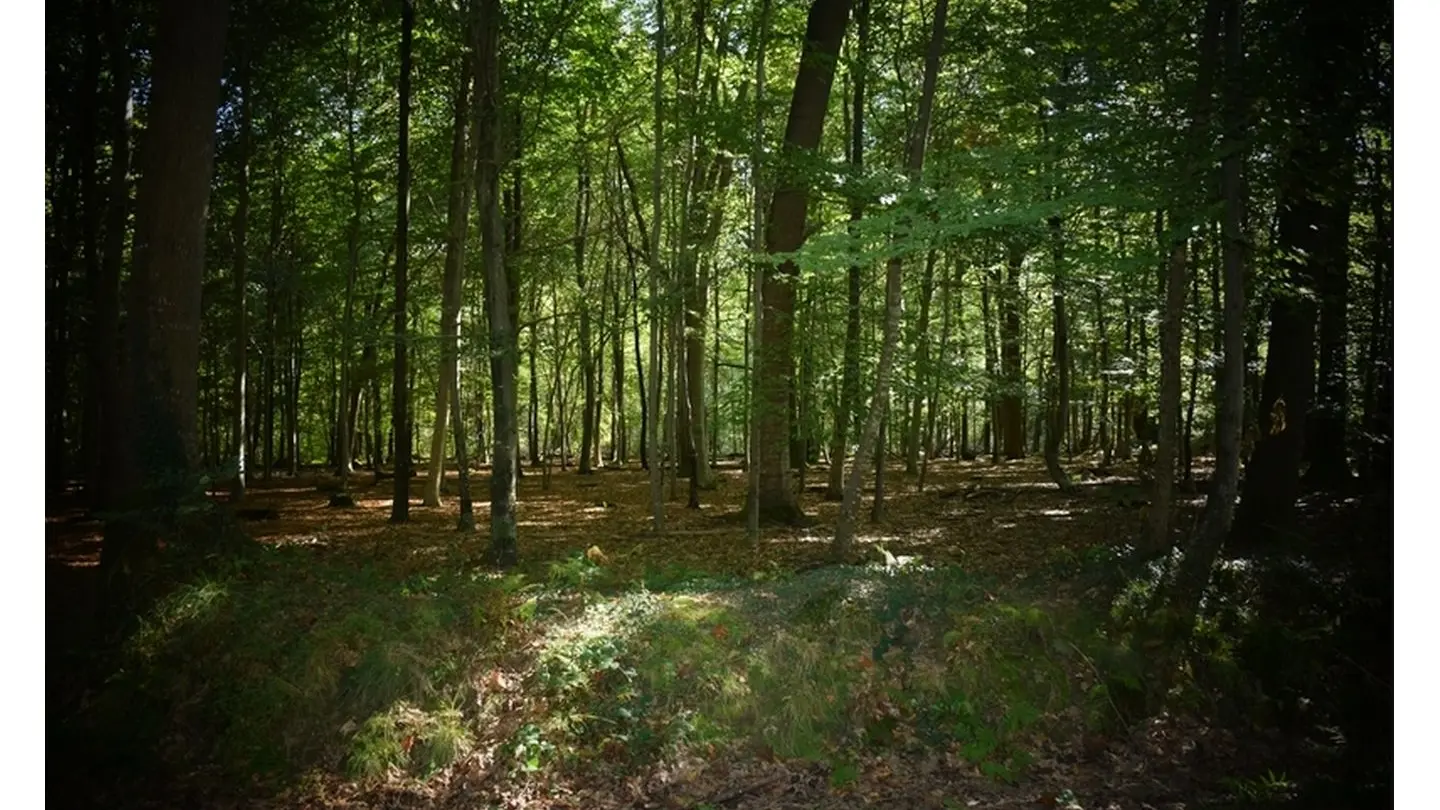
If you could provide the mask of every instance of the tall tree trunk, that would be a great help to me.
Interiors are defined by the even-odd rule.
[[[933,247],[926,255],[922,279],[918,321],[915,335],[914,380],[910,411],[908,415],[905,462],[906,473],[912,475],[918,473],[921,439],[921,420],[925,399],[924,392],[928,389],[929,367],[929,342],[928,335],[931,299],[933,295],[936,252]]]
[[[113,424],[119,382],[117,372],[120,356],[115,345],[120,341],[119,326],[120,286],[130,198],[128,176],[130,165],[131,99],[130,57],[126,35],[126,20],[117,0],[105,3],[105,44],[111,75],[110,102],[112,113],[109,136],[111,150],[104,227],[104,243],[96,283],[92,290],[93,320],[91,325],[90,366],[91,397],[96,411],[91,415],[94,425]],[[91,506],[98,509],[107,507],[112,486],[111,471],[118,431],[107,429],[92,438],[93,446],[87,489]]]
[[[1221,228],[1224,282],[1223,341],[1224,354],[1220,382],[1216,392],[1216,459],[1208,493],[1197,531],[1189,542],[1169,602],[1179,616],[1193,618],[1214,563],[1231,528],[1239,485],[1245,400],[1246,278],[1244,233],[1243,229],[1245,196],[1241,170],[1244,159],[1245,92],[1242,0],[1210,0],[1210,4],[1224,7],[1224,81],[1222,89],[1222,118],[1223,122],[1221,188],[1224,205]],[[1181,626],[1193,626],[1193,621],[1183,621]]]
[[[1185,148],[1175,162],[1181,166],[1187,207],[1172,211],[1169,258],[1164,279],[1165,310],[1160,329],[1161,379],[1159,402],[1159,434],[1154,463],[1154,487],[1147,519],[1145,544],[1152,553],[1162,553],[1171,549],[1172,505],[1180,431],[1183,322],[1188,282],[1188,217],[1199,211],[1213,198],[1212,171],[1208,163],[1199,164],[1196,157],[1210,151],[1209,125],[1213,103],[1214,79],[1219,58],[1223,0],[1208,0],[1203,16],[1198,70],[1191,107],[1191,120],[1183,143]],[[1157,212],[1157,235],[1161,233],[1161,220]]]
[[[1364,455],[1363,478],[1368,490],[1385,486],[1393,473],[1393,409],[1383,404],[1393,398],[1393,226],[1391,216],[1386,210],[1385,201],[1394,197],[1386,188],[1391,172],[1384,154],[1376,146],[1369,158],[1369,202],[1374,230],[1371,247],[1374,271],[1368,320],[1369,336],[1366,352],[1365,388],[1362,418],[1368,440]]]
[[[412,42],[414,23],[414,0],[402,0],[402,30],[400,50],[398,157],[394,318],[394,342],[391,427],[395,442],[393,462],[395,473],[390,523],[403,523],[409,520],[409,494],[412,445],[409,418],[408,314],[409,214],[410,173],[409,134],[411,103]]]
[[[1192,316],[1192,348],[1189,379],[1187,388],[1181,456],[1182,480],[1188,486],[1193,484],[1194,442],[1194,431],[1195,415],[1198,393],[1201,359],[1204,351],[1199,313],[1201,309],[1199,279],[1201,274],[1196,271],[1191,273],[1191,287],[1190,291]],[[1217,252],[1212,250],[1212,260],[1218,257]]]
[[[1069,327],[1066,299],[1067,270],[1065,262],[1063,225],[1060,216],[1053,216],[1048,220],[1053,264],[1052,291],[1053,323],[1052,327],[1049,414],[1043,458],[1050,478],[1062,492],[1072,491],[1073,486],[1060,461],[1060,446],[1065,428],[1069,421],[1070,403],[1070,376]]]
[[[265,312],[266,328],[262,382],[264,403],[263,448],[263,462],[262,477],[267,481],[271,478],[275,464],[275,447],[274,440],[276,365],[278,350],[278,290],[280,283],[279,254],[283,223],[283,194],[284,148],[278,141],[275,145],[275,164],[271,178],[270,199],[270,221],[268,242],[266,252],[266,285]]]
[[[621,282],[617,277],[610,289],[613,317],[611,350],[613,370],[612,377],[613,395],[612,438],[612,458],[614,463],[624,466],[628,462],[628,448],[627,411],[625,397],[624,352],[624,332],[625,312],[622,307],[620,291]],[[615,242],[607,239],[607,247]]]
[[[941,386],[937,375],[932,372],[928,374],[925,390],[927,402],[927,411],[923,433],[922,447],[923,455],[916,487],[917,491],[923,491],[931,457],[937,455],[935,437],[939,395]],[[951,327],[952,303],[952,287],[958,286],[960,278],[959,264],[951,257],[947,257],[947,262],[955,265],[955,278],[943,278],[941,288],[941,332],[938,350],[938,357],[948,358]],[[965,355],[963,341],[960,353],[962,363]],[[968,420],[963,432],[968,434]],[[962,446],[966,439],[962,436]]]
[[[819,146],[836,63],[849,16],[850,0],[812,0],[784,138],[782,168],[776,180],[766,231],[766,250],[770,255],[793,252],[804,243],[809,193],[807,182],[794,164]],[[794,366],[793,341],[794,285],[799,268],[789,259],[777,266],[767,263],[761,267],[762,328],[754,377],[757,397],[762,406],[757,414],[756,462],[760,475],[757,507],[765,519],[790,525],[805,519],[789,482],[789,401],[793,388]]]
[[[830,468],[826,494],[826,500],[838,501],[843,498],[844,462],[848,447],[849,429],[855,417],[860,384],[860,307],[863,269],[858,262],[852,262],[847,271],[847,309],[840,398],[835,416],[832,436]],[[870,0],[859,0],[857,11],[857,52],[852,70],[854,85],[849,150],[849,161],[852,172],[858,177],[863,172],[864,154],[864,130],[870,42],[869,7]],[[852,231],[865,215],[865,200],[857,196],[851,199],[849,215]]]
[[[1012,460],[1023,458],[1025,453],[1024,375],[1021,344],[1022,310],[1020,279],[1026,250],[1019,242],[1011,242],[1007,247],[1007,274],[999,292],[1000,361],[1002,386],[997,424],[1002,441],[1004,458]]]
[[[250,195],[250,170],[253,105],[253,87],[250,77],[249,36],[240,38],[236,86],[240,99],[237,109],[239,129],[237,167],[237,203],[232,227],[233,257],[233,284],[235,299],[234,396],[235,402],[236,476],[232,489],[232,501],[238,504],[246,498],[247,470],[244,436],[246,432],[247,410],[246,388],[248,363],[248,249],[247,245]]]
[[[758,457],[761,438],[760,415],[764,405],[756,384],[756,373],[760,364],[760,350],[764,330],[763,291],[765,273],[763,264],[758,260],[751,263],[751,276],[747,291],[747,311],[753,305],[753,327],[746,330],[746,450],[745,457],[747,477],[746,529],[748,544],[752,550],[759,551],[761,539],[760,532],[762,479]],[[763,162],[765,139],[764,119],[766,87],[765,57],[768,45],[771,7],[771,0],[762,0],[756,39],[756,105],[751,159],[752,173],[752,254],[758,257],[763,248],[766,218],[766,201],[769,185]]]
[[[477,132],[480,143],[479,150],[477,198],[490,333],[490,351],[496,371],[492,399],[492,458],[489,562],[505,569],[518,562],[516,510],[516,471],[518,459],[518,440],[515,381],[517,355],[509,302],[519,291],[510,291],[511,279],[506,269],[499,185],[501,169],[499,39],[501,25],[499,0],[481,0],[476,72]]]
[[[661,338],[663,316],[660,304],[660,246],[662,211],[663,119],[662,90],[665,41],[665,0],[656,0],[657,27],[653,86],[654,130],[654,158],[652,168],[652,217],[647,256],[649,263],[648,291],[649,357],[652,385],[650,392],[649,410],[652,417],[648,425],[647,444],[651,454],[649,469],[649,489],[653,532],[657,535],[664,533],[665,515],[663,484],[664,456],[660,446],[662,369]]]
[[[454,121],[452,127],[450,182],[447,211],[447,237],[440,326],[441,354],[436,397],[436,412],[432,436],[427,483],[424,494],[424,505],[440,507],[444,470],[444,455],[448,412],[452,410],[448,401],[456,396],[458,377],[458,347],[457,340],[461,307],[472,173],[479,139],[467,138],[472,88],[473,53],[467,53],[462,59],[460,78],[454,101]],[[463,429],[456,433],[463,441]]]
[[[1280,184],[1278,239],[1287,284],[1276,292],[1270,308],[1270,332],[1260,404],[1260,436],[1248,464],[1232,539],[1253,545],[1282,535],[1293,527],[1306,428],[1315,384],[1315,330],[1318,310],[1309,290],[1318,289],[1345,258],[1335,247],[1345,244],[1349,221],[1339,221],[1348,203],[1350,146],[1355,124],[1348,93],[1335,96],[1336,87],[1345,88],[1354,72],[1348,56],[1358,51],[1359,28],[1345,15],[1323,6],[1305,6],[1296,17],[1293,30],[1300,113]]]
[[[337,472],[340,479],[341,497],[332,499],[331,503],[337,505],[348,503],[349,477],[352,471],[359,400],[363,384],[355,374],[352,348],[355,328],[354,308],[360,261],[360,243],[363,209],[362,177],[358,151],[355,115],[358,105],[357,81],[361,55],[358,44],[352,63],[347,47],[346,88],[346,147],[350,180],[351,208],[347,234],[347,271],[342,326],[340,368],[342,402],[339,407],[339,421],[336,428],[337,440]],[[363,42],[363,36],[356,41]]]
[[[1341,158],[1327,234],[1324,263],[1317,284],[1320,301],[1319,358],[1317,401],[1308,418],[1306,445],[1310,463],[1306,474],[1307,484],[1316,490],[1333,491],[1345,489],[1352,478],[1348,457],[1349,368],[1348,361],[1349,319],[1349,239],[1353,169],[1348,141],[1338,140],[1336,145],[1347,153]]]
[[[590,295],[585,269],[586,234],[589,228],[591,187],[588,159],[584,151],[584,110],[581,116],[581,156],[577,171],[576,234],[574,247],[576,276],[579,293],[579,339],[578,352],[582,370],[584,394],[581,430],[582,435],[578,463],[578,473],[582,475],[593,474],[591,445],[596,442],[598,426],[595,371],[595,351],[591,344]]]
[[[98,309],[101,304],[96,292],[101,292],[101,255],[100,232],[106,206],[104,186],[101,181],[96,158],[100,141],[98,113],[103,95],[100,80],[100,70],[104,55],[101,36],[104,18],[91,7],[83,22],[83,70],[78,87],[80,103],[79,118],[75,139],[78,149],[76,183],[80,206],[78,247],[81,253],[87,303],[84,313],[88,328],[83,331],[82,351],[92,365],[95,361],[94,343],[101,337],[96,330]],[[85,373],[81,380],[80,469],[87,472],[92,469],[101,444],[100,407],[96,394],[95,378],[89,375],[90,367],[80,365]]]
[[[115,470],[117,516],[106,524],[100,564],[109,602],[127,597],[140,565],[156,547],[157,534],[146,527],[146,518],[158,511],[172,515],[190,488],[197,457],[195,425],[206,214],[213,169],[215,131],[229,4],[220,0],[166,0],[160,4],[151,75],[151,99],[143,158],[144,169],[138,192],[134,266],[130,277],[125,384],[119,389],[119,424],[129,440],[120,442]]]
[[[992,289],[999,286],[999,270],[986,273],[981,280],[982,325],[985,357],[986,399],[986,416],[985,427],[987,450],[991,458],[991,463],[998,463],[1000,459],[1002,424],[1000,412],[1000,398],[996,396],[997,369],[1000,365],[996,342],[996,333],[992,317]]]
[[[874,392],[854,464],[843,496],[832,553],[838,559],[847,559],[852,551],[857,509],[868,449],[877,443],[877,459],[883,466],[884,444],[881,440],[892,370],[899,339],[903,259],[897,255],[888,259],[886,271],[886,316]],[[909,144],[906,167],[909,182],[913,189],[919,185],[925,157],[940,59],[944,43],[948,0],[937,0],[931,36],[925,59],[923,81],[915,128]],[[875,515],[879,514],[882,502],[880,470],[877,469]],[[900,228],[905,229],[911,226],[905,222]]]

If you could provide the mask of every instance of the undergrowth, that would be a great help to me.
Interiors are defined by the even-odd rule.
[[[417,572],[331,559],[294,549],[273,549],[230,561],[171,592],[145,616],[120,653],[121,666],[90,703],[61,729],[102,763],[183,772],[209,768],[228,778],[286,777],[311,768],[340,769],[359,778],[375,778],[399,768],[421,775],[440,769],[467,750],[471,736],[457,708],[466,704],[474,661],[496,635],[508,596],[500,583],[477,574]]]

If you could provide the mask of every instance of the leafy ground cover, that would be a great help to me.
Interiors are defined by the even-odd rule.
[[[255,486],[251,506],[275,510],[275,519],[249,523],[257,551],[199,565],[177,554],[166,571],[175,583],[117,648],[86,636],[96,525],[56,507],[47,536],[50,789],[72,806],[717,808],[726,807],[1131,807],[1260,806],[1305,797],[1347,752],[1332,694],[1346,683],[1332,613],[1345,588],[1302,566],[1236,561],[1219,572],[1182,677],[1169,695],[1156,696],[1147,651],[1133,640],[1155,574],[1127,563],[1126,548],[1144,509],[1137,485],[1122,476],[1091,476],[1068,496],[1045,486],[1036,464],[937,464],[923,493],[896,471],[884,523],[863,532],[865,565],[833,566],[824,557],[837,506],[807,490],[801,501],[817,523],[806,529],[767,532],[759,550],[749,549],[734,515],[743,497],[743,472],[728,469],[700,511],[672,507],[669,535],[650,537],[645,475],[634,469],[521,480],[522,566],[504,575],[476,564],[485,538],[455,533],[451,510],[418,507],[407,525],[386,524],[388,482],[358,492],[356,510],[328,509],[323,479],[278,479]],[[1266,593],[1294,594],[1283,622],[1256,618]],[[85,762],[83,779],[55,768]]]

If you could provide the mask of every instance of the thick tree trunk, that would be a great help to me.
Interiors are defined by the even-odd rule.
[[[758,401],[756,455],[754,462],[760,470],[756,505],[763,519],[788,525],[805,520],[790,484],[789,453],[789,401],[793,391],[794,364],[793,343],[794,285],[799,269],[788,259],[777,265],[766,263],[761,268],[762,327],[754,377]],[[812,0],[782,148],[786,156],[776,182],[766,229],[766,250],[770,255],[793,252],[804,243],[809,194],[807,182],[794,164],[805,154],[819,147],[835,66],[849,16],[850,0]]]
[[[1297,93],[1301,115],[1291,142],[1280,187],[1278,242],[1287,284],[1276,292],[1270,311],[1270,335],[1260,402],[1260,436],[1248,465],[1232,539],[1251,545],[1278,537],[1293,528],[1296,501],[1300,493],[1300,467],[1305,455],[1305,432],[1315,386],[1315,331],[1317,308],[1310,291],[1321,289],[1330,275],[1343,272],[1344,252],[1335,248],[1347,244],[1349,219],[1341,220],[1348,206],[1351,142],[1355,133],[1355,112],[1348,93],[1336,94],[1336,87],[1346,88],[1354,72],[1350,56],[1358,51],[1360,30],[1351,18],[1327,6],[1305,6],[1297,16],[1290,34],[1296,43],[1294,73],[1301,79]]]
[[[1352,478],[1348,457],[1349,370],[1348,363],[1349,320],[1349,233],[1353,169],[1349,156],[1349,144],[1343,141],[1338,145],[1348,153],[1342,160],[1334,203],[1330,208],[1331,221],[1328,226],[1324,262],[1317,282],[1320,301],[1319,360],[1317,401],[1308,418],[1306,445],[1310,459],[1305,481],[1313,490],[1336,491],[1346,489]]]
[[[886,263],[886,314],[875,386],[870,409],[841,505],[836,533],[832,547],[832,556],[843,561],[852,552],[861,482],[867,462],[866,451],[876,443],[877,476],[875,505],[872,516],[878,519],[883,507],[883,473],[884,453],[883,428],[890,392],[890,379],[899,340],[902,286],[902,257],[896,255]],[[940,59],[944,43],[948,0],[938,0],[935,9],[931,36],[925,59],[923,81],[914,133],[909,144],[906,167],[909,182],[913,189],[919,185],[925,157]],[[933,261],[933,254],[926,261]]]
[[[117,507],[120,515],[106,525],[100,565],[110,600],[126,597],[139,565],[156,547],[157,534],[145,527],[146,516],[158,508],[172,515],[189,490],[197,456],[195,425],[206,214],[213,164],[215,133],[229,4],[218,0],[166,0],[160,5],[151,76],[151,100],[138,196],[134,263],[128,290],[126,383],[119,393],[121,432],[128,436],[116,460]]]

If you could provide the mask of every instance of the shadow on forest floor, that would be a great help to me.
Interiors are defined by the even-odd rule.
[[[486,542],[485,477],[475,476],[477,535],[456,534],[453,497],[441,509],[420,506],[421,480],[412,481],[410,523],[389,525],[391,482],[360,472],[352,485],[356,509],[328,509],[328,482],[314,474],[254,481],[247,505],[275,517],[246,524],[262,552],[198,570],[175,565],[175,587],[117,650],[99,650],[88,640],[100,526],[63,502],[51,503],[47,527],[47,750],[51,790],[69,806],[342,807],[1064,807],[1259,806],[1302,795],[1347,747],[1333,738],[1345,712],[1331,706],[1354,679],[1324,677],[1336,654],[1324,633],[1341,598],[1318,572],[1293,566],[1282,586],[1260,566],[1231,565],[1221,572],[1179,689],[1162,715],[1146,711],[1147,652],[1131,650],[1127,628],[1154,582],[1119,575],[1124,550],[1143,522],[1144,490],[1123,472],[1086,478],[1068,495],[1047,484],[1039,462],[932,464],[924,493],[898,469],[889,474],[885,521],[863,527],[859,540],[873,564],[836,568],[826,558],[838,506],[812,485],[799,496],[813,526],[765,532],[761,549],[751,551],[734,516],[744,499],[745,473],[725,466],[701,510],[683,509],[684,482],[669,505],[666,537],[649,536],[648,480],[639,469],[528,474],[519,482],[521,567],[503,576],[475,565]],[[1257,620],[1255,606],[1279,587],[1297,596],[1270,621]],[[1182,494],[1178,523],[1188,529],[1203,497]]]

